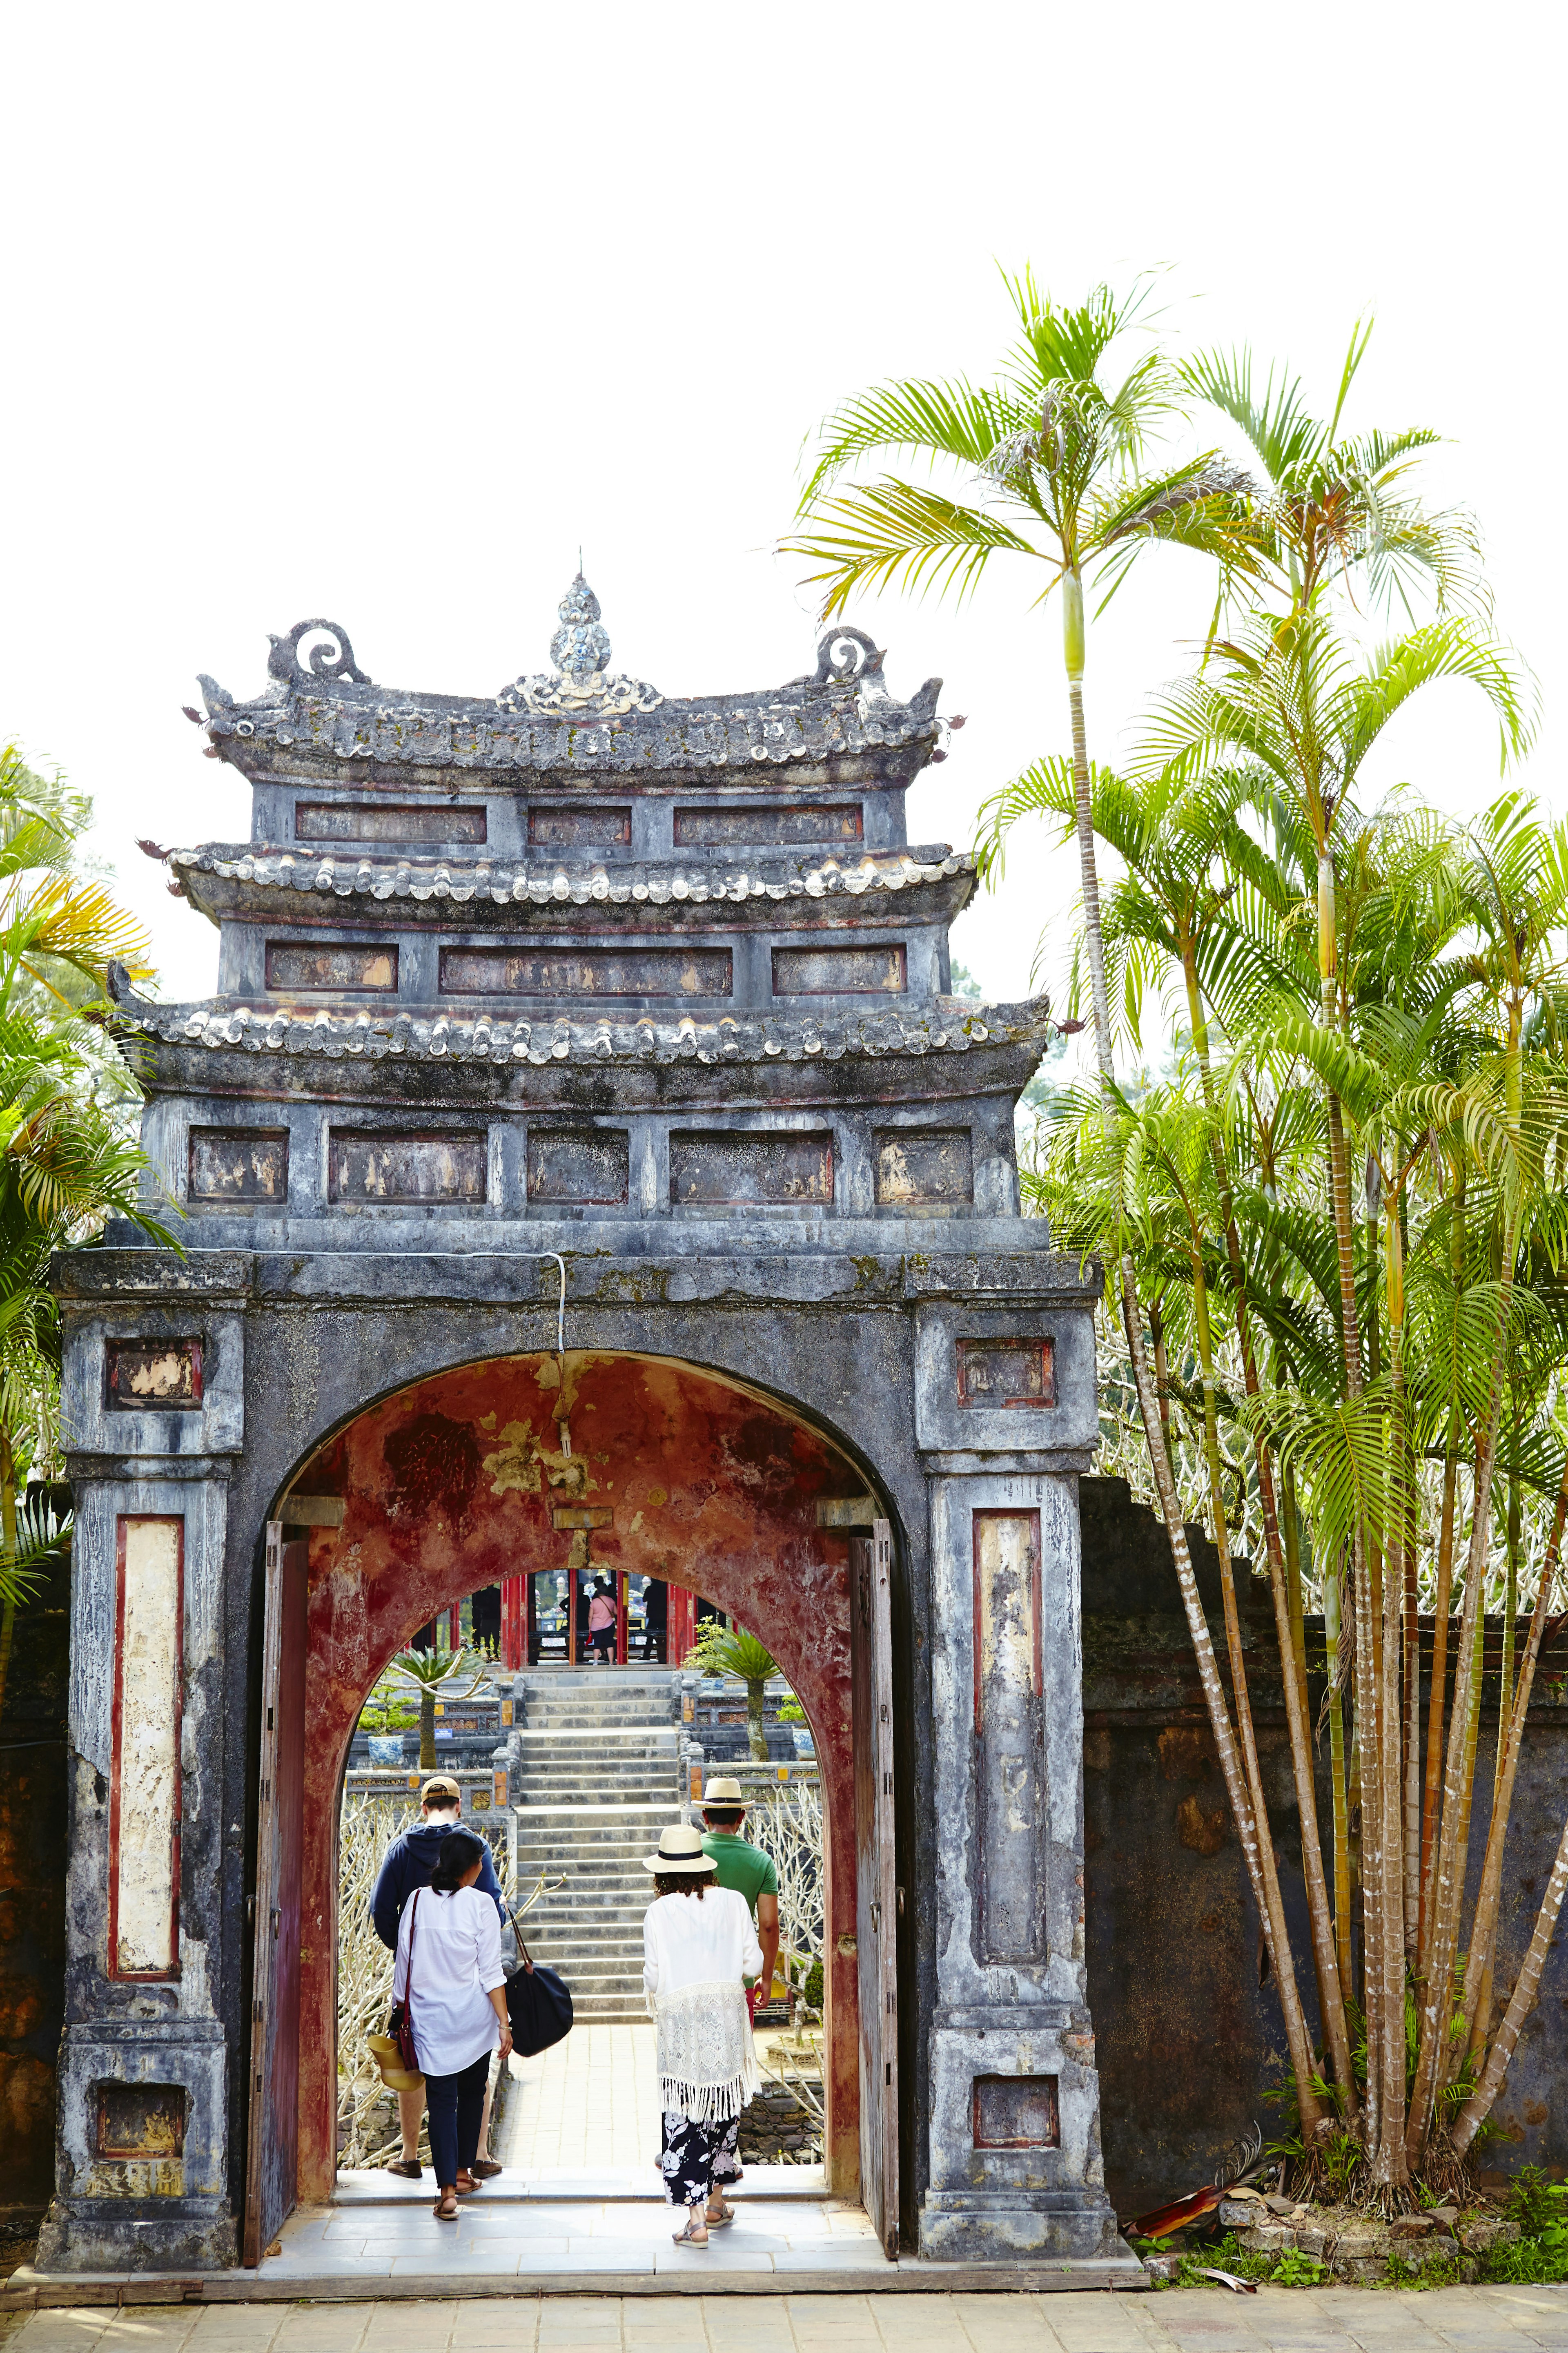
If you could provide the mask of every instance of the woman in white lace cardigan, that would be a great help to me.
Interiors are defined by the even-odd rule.
[[[675,2243],[706,2245],[709,2229],[729,2223],[734,2213],[715,2192],[713,2164],[727,2130],[753,2095],[760,2081],[743,1980],[761,1972],[762,1954],[744,1896],[711,1883],[715,1865],[703,1852],[699,1831],[678,1824],[663,1831],[657,1854],[643,1862],[655,1880],[656,1898],[645,1916],[645,1999],[655,2023],[663,2119],[661,2165],[668,2203],[687,2208],[687,2221]]]

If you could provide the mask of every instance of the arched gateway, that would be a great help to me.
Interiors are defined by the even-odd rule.
[[[311,622],[274,641],[267,691],[243,705],[204,679],[210,748],[253,785],[252,840],[169,853],[174,887],[220,927],[219,996],[177,1008],[117,996],[145,1073],[147,1148],[187,1220],[184,1260],[119,1236],[61,1264],[67,1424],[75,1491],[68,2015],[62,2050],[58,2188],[39,2254],[49,2269],[215,2267],[258,2254],[295,2200],[331,2191],[333,1839],[346,1739],[369,1683],[412,1629],[477,1584],[560,1561],[571,1530],[591,1524],[596,1556],[712,1598],[770,1641],[818,1729],[829,1827],[829,2159],[836,2189],[862,2194],[889,2250],[1001,2263],[1113,2256],[1083,1957],[1077,1478],[1097,1437],[1090,1288],[1018,1211],[1012,1116],[1049,1034],[1044,1004],[988,1008],[951,997],[947,928],[974,888],[969,859],[905,843],[905,788],[940,745],[936,681],[899,704],[868,638],[831,632],[814,673],[769,694],[674,700],[612,671],[596,602],[579,578],[562,605],[552,670],[482,702],[373,687],[339,629]]]

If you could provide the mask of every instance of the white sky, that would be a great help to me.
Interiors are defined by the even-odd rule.
[[[1453,438],[1430,471],[1432,494],[1474,504],[1486,529],[1500,621],[1539,674],[1547,721],[1528,776],[1558,807],[1565,569],[1538,503],[1561,398],[1561,12],[1514,4],[1466,12],[1385,0],[1311,11],[910,7],[362,5],[13,8],[3,38],[5,364],[0,384],[0,730],[97,797],[100,849],[152,928],[168,996],[203,995],[215,984],[216,938],[132,845],[244,837],[249,794],[179,713],[204,670],[242,697],[264,684],[267,632],[318,614],[342,621],[373,678],[413,690],[486,692],[541,667],[580,540],[620,666],[675,694],[769,686],[812,667],[817,629],[796,562],[771,552],[791,518],[801,439],[837,397],[882,375],[990,371],[1010,331],[994,265],[1026,262],[1061,297],[1165,265],[1169,324],[1189,344],[1241,338],[1297,363],[1327,403],[1356,311],[1379,316],[1352,422],[1436,425]],[[968,609],[887,598],[851,614],[884,643],[895,693],[938,671],[968,727],[910,797],[910,838],[968,843],[975,805],[1018,766],[1068,742],[1057,617],[1030,612],[1030,568],[998,563]],[[1090,641],[1090,750],[1110,759],[1207,616],[1210,578],[1190,559],[1162,551]],[[1477,696],[1446,686],[1390,734],[1380,773],[1468,813],[1497,789],[1496,733]],[[1037,933],[1072,900],[1074,859],[1017,849],[1004,893],[962,919],[954,945],[994,997],[1025,993]]]

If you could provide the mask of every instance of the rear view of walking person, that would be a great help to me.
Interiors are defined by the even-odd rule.
[[[450,1775],[434,1775],[426,1780],[421,1790],[421,1822],[395,1837],[384,1854],[372,1899],[372,1918],[377,1936],[390,1952],[397,1952],[401,1921],[415,1893],[429,1885],[447,1836],[461,1822],[461,1785]],[[426,2105],[423,2090],[397,2093],[401,2145],[399,2157],[387,2164],[386,2171],[412,2181],[422,2178],[418,2151],[420,2126]],[[499,1924],[505,1916],[504,1901],[487,1843],[480,1840],[481,1863],[476,1885],[494,1905]],[[503,2168],[487,2156],[490,2094],[488,2083],[474,2173],[480,2179],[499,2174]]]
[[[674,2242],[704,2246],[710,2231],[734,2219],[714,2179],[714,2162],[760,2082],[743,1979],[759,1972],[763,1957],[744,1898],[713,1883],[714,1866],[696,1831],[682,1823],[663,1831],[658,1852],[642,1864],[654,1877],[656,1898],[645,1916],[645,1995],[656,2025],[662,2124],[661,2168],[668,2203],[687,2209],[686,2223]]]
[[[394,1992],[405,2010],[425,2084],[432,2156],[438,2193],[434,2211],[440,2221],[458,2218],[457,2199],[481,2187],[473,2173],[492,2051],[499,2048],[503,2063],[512,2048],[495,1904],[477,1888],[486,1852],[482,1840],[458,1829],[446,1835],[429,1886],[416,1891],[400,1918]]]

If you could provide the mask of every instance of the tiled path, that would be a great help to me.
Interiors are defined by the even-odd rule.
[[[655,2030],[650,2021],[643,2025],[579,2025],[560,2045],[532,2059],[513,2059],[507,2118],[497,2153],[506,2167],[530,2176],[547,2170],[624,2168],[647,2178],[642,2186],[658,2185],[660,2121],[655,2063]]]
[[[1114,2295],[886,2297],[875,2295],[616,2299],[584,2296],[327,2306],[269,2306],[46,2311],[22,2319],[5,2353],[1525,2353],[1525,2348],[1568,2348],[1568,2292],[1556,2289],[1452,2289],[1417,2295],[1348,2289],[1298,2292],[1264,2289],[1255,2297],[1232,2297],[1219,2290]]]

